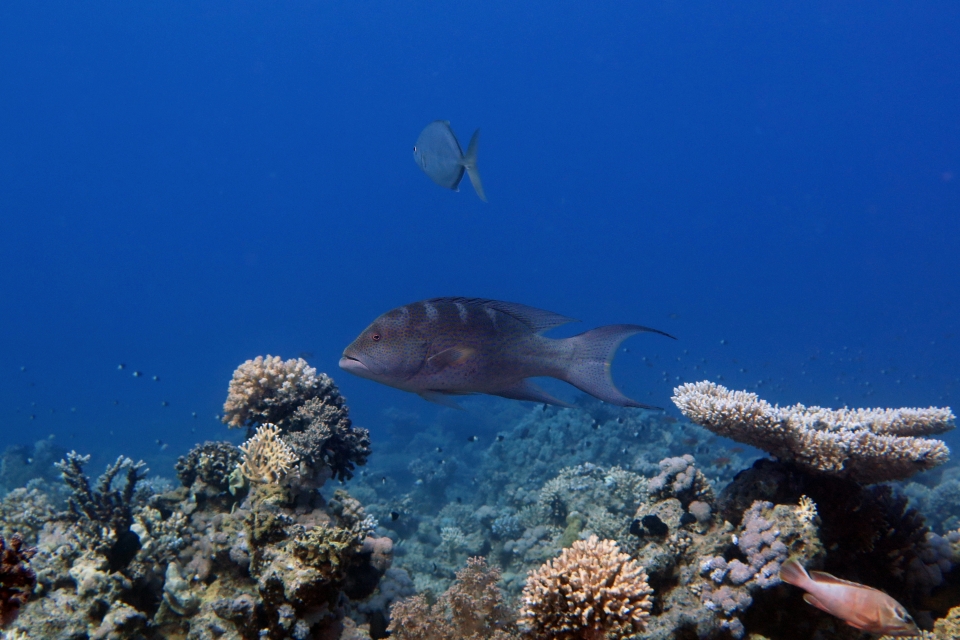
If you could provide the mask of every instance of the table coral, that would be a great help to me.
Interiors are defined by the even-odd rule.
[[[752,393],[730,390],[709,381],[683,384],[674,390],[673,401],[687,417],[717,434],[761,449],[781,459],[793,461],[811,471],[849,478],[865,484],[904,479],[947,462],[949,450],[943,441],[921,437],[946,432],[954,427],[954,414],[947,408],[853,409],[829,409],[798,404],[787,407],[771,405]]]
[[[17,534],[13,534],[8,542],[0,535],[0,628],[7,626],[17,617],[21,608],[28,600],[37,582],[36,574],[30,566],[29,560],[35,555],[36,549],[25,545],[22,538]]]
[[[596,640],[625,638],[645,629],[652,603],[649,597],[651,593],[644,570],[612,541],[592,536],[586,540],[577,541],[557,557],[530,574],[523,592],[520,618],[529,631],[537,637],[558,640]]]

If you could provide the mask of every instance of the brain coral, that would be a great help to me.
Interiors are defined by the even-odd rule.
[[[611,540],[598,540],[595,535],[586,540],[580,540],[530,574],[522,594],[521,621],[534,637],[555,640],[611,640],[625,638],[644,630],[652,604],[649,597],[651,593],[644,570]]]

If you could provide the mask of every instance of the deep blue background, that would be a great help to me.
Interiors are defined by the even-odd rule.
[[[647,335],[629,341],[614,370],[620,388],[641,400],[667,406],[673,384],[709,376],[737,388],[755,388],[773,402],[863,406],[956,405],[960,394],[960,263],[960,42],[960,5],[955,2],[797,3],[549,3],[149,1],[84,2],[7,0],[0,5],[0,422],[4,443],[29,442],[53,433],[65,447],[110,454],[149,455],[159,437],[181,454],[197,440],[227,435],[216,420],[232,370],[246,358],[269,353],[293,358],[302,353],[339,382],[358,421],[379,435],[387,406],[431,416],[432,408],[420,399],[338,372],[339,351],[375,316],[393,306],[436,295],[484,296],[521,302],[581,318],[584,329],[604,323],[637,322],[675,333],[678,343]],[[464,144],[475,127],[481,127],[480,166],[491,203],[480,202],[466,183],[458,194],[434,186],[412,161],[412,145],[423,125],[448,118]]]

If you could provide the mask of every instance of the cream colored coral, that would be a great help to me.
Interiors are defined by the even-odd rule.
[[[252,422],[278,422],[286,414],[291,413],[306,400],[314,396],[318,387],[317,371],[301,358],[284,361],[278,356],[267,355],[246,361],[235,370],[229,387],[222,420],[232,428],[240,428]]]
[[[239,467],[242,474],[251,482],[272,483],[277,483],[281,480],[296,461],[296,456],[290,448],[280,437],[280,431],[274,424],[265,424],[258,428],[255,435],[238,448],[244,453]]]
[[[555,558],[529,574],[521,599],[520,621],[534,637],[558,640],[614,640],[627,637],[644,630],[652,604],[649,597],[651,592],[644,569],[620,550],[615,542],[592,537],[578,541]]]
[[[815,503],[812,499],[805,495],[802,495],[799,499],[799,503],[795,510],[798,520],[805,526],[810,526],[814,524],[818,516],[817,508]]]
[[[764,450],[784,460],[790,460],[810,470],[850,478],[866,484],[903,479],[946,462],[949,456],[949,449],[943,441],[919,437],[944,432],[954,428],[954,416],[949,408],[853,409],[829,409],[798,404],[786,407],[771,405],[750,392],[732,391],[709,381],[683,384],[674,390],[673,401],[687,417],[717,434]]]

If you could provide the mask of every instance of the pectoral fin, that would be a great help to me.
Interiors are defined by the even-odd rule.
[[[451,366],[455,366],[461,364],[470,358],[476,351],[470,347],[457,346],[441,351],[427,359],[428,365],[433,369],[438,371]]]

